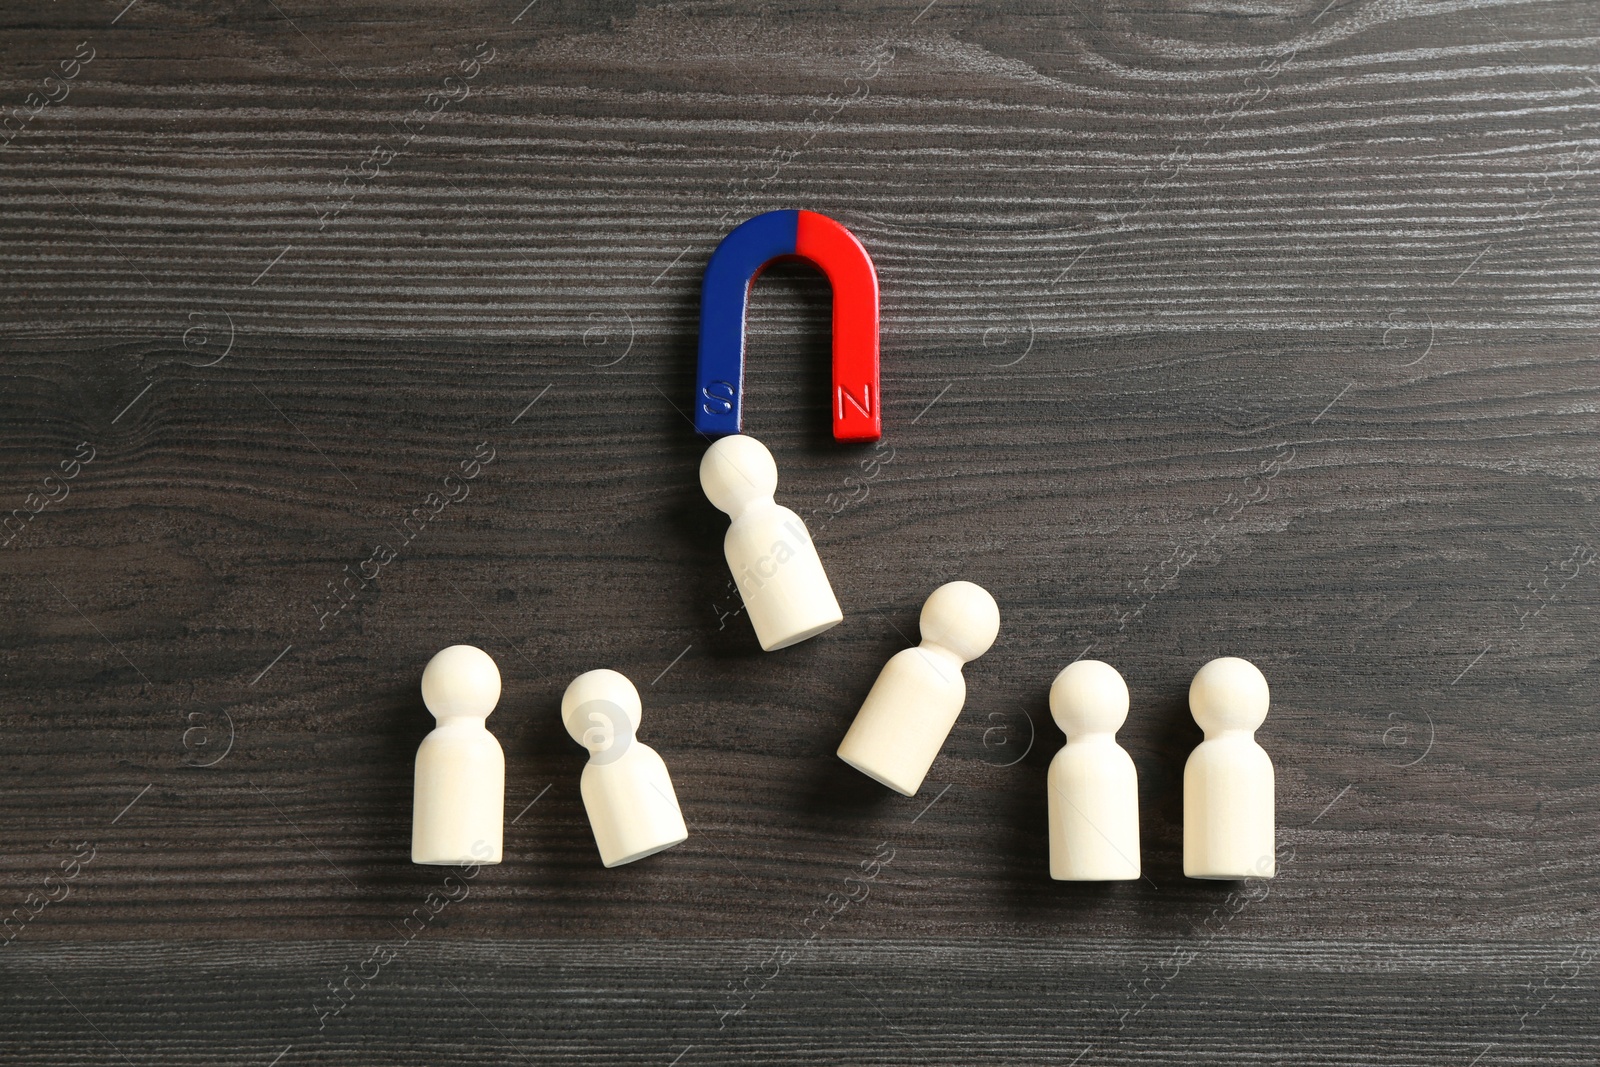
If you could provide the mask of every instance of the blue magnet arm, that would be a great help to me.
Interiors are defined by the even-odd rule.
[[[796,255],[800,212],[788,210],[764,213],[747,220],[728,234],[712,254],[703,278],[694,422],[697,431],[712,438],[741,433],[746,309],[750,288],[761,269],[776,257]]]

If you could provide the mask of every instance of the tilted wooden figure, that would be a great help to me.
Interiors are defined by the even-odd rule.
[[[844,618],[805,524],[795,512],[774,502],[778,481],[776,465],[770,452],[756,439],[739,434],[718,439],[705,453],[700,468],[700,481],[708,499],[733,519],[725,538],[725,555],[762,650],[773,651],[798,643],[837,625]]]
[[[988,651],[998,634],[1000,612],[991,594],[972,582],[956,581],[937,588],[926,601],[920,616],[921,645],[899,652],[884,666],[837,751],[841,759],[864,774],[905,795],[915,795],[958,718],[967,691],[961,667]]]
[[[1116,741],[1115,732],[1126,722],[1130,695],[1123,677],[1107,663],[1082,659],[1061,670],[1050,690],[1050,712],[1068,740],[1052,761],[1047,774],[1050,875],[1057,880],[1093,881],[1138,879],[1141,874],[1137,772],[1131,759]]]
[[[419,747],[415,763],[412,862],[420,864],[495,864],[501,862],[504,806],[505,760],[500,744],[486,728],[486,719],[496,706],[501,693],[501,678],[493,659],[480,649],[469,645],[453,645],[435,654],[424,670],[421,683],[423,701],[438,722]]]
[[[636,861],[683,842],[689,835],[665,764],[659,754],[635,738],[643,716],[639,693],[629,679],[615,670],[599,669],[582,674],[567,687],[562,700],[562,719],[571,737],[591,752],[581,778],[581,794],[603,864],[608,868]]]
[[[1262,672],[1246,660],[1227,656],[1206,663],[1194,677],[1188,694],[1192,715],[1206,736],[1189,758],[1184,773],[1184,872],[1187,877],[1207,879],[1237,879],[1275,875],[1275,777],[1272,761],[1252,736],[1266,718],[1271,695]]]

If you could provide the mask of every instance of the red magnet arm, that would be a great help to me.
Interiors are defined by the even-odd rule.
[[[795,253],[822,269],[830,281],[834,302],[832,319],[833,383],[832,410],[835,439],[842,441],[870,441],[880,439],[882,430],[879,366],[879,288],[875,268],[863,246],[849,230],[832,219],[818,213],[799,210]]]

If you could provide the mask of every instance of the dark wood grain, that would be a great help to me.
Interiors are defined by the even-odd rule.
[[[1593,1063],[1600,1051],[1590,950],[1600,869],[1600,668],[1596,662],[1600,235],[1600,20],[1589,3],[799,6],[173,4],[145,0],[0,13],[0,104],[63,91],[0,147],[0,495],[26,516],[75,454],[94,456],[1,550],[0,916],[32,899],[76,846],[93,860],[0,951],[9,1062],[112,1062],[103,1035],[131,1062],[342,1062],[453,1062],[495,1056],[665,1063],[690,1043],[704,1062],[1069,1062],[1087,1044],[1119,1063]],[[798,205],[837,216],[872,250],[883,282],[885,446],[836,447],[827,436],[827,288],[796,267],[764,275],[751,311],[749,426],[779,457],[782,501],[807,517],[847,614],[844,626],[798,648],[764,655],[739,614],[688,419],[700,270],[723,232],[755,212]],[[407,862],[412,755],[429,725],[416,685],[428,656],[455,641],[489,649],[506,679],[492,725],[508,751],[508,859],[427,930],[438,976],[412,968],[321,1045],[304,1035],[324,982],[403,921],[442,877]],[[1217,654],[1246,655],[1268,674],[1284,862],[1269,897],[1209,934],[1239,888],[1182,879],[1180,771],[1198,736],[1183,702],[1192,672]],[[1123,739],[1140,771],[1146,881],[1074,887],[1046,877],[1044,769],[1061,741],[1044,703],[1054,673],[1086,652],[1120,668],[1134,697]],[[832,756],[882,660],[912,640],[922,597],[956,576],[983,583],[1002,605],[1001,641],[967,670],[970,701],[919,797],[890,796]],[[666,757],[692,833],[685,845],[635,867],[600,869],[577,792],[583,758],[555,714],[566,682],[598,665],[623,670],[645,692],[644,738]],[[721,1041],[714,999],[789,938],[880,848],[895,854],[876,886]],[[1105,1031],[1117,996],[1197,939],[1205,952],[1151,1002],[1140,1035]],[[468,496],[410,535],[403,521],[476,449],[494,451]],[[345,608],[329,589],[381,545],[397,555]],[[1533,1028],[1514,1005],[1561,987]]]
[[[326,987],[355,972],[374,947],[360,942],[35,946],[8,963],[8,1030],[28,1033],[0,1051],[0,1063],[132,1062],[381,1064],[492,1063],[832,1064],[1075,1062],[1089,1064],[1300,1063],[1355,1065],[1467,1064],[1586,1065],[1593,1062],[1593,1018],[1565,975],[1584,968],[1567,947],[1516,942],[1487,947],[1430,942],[1263,941],[1235,928],[1214,940],[1081,941],[1070,945],[987,941],[824,939],[772,975],[764,947],[716,940],[651,942],[420,940],[367,981],[352,981],[343,1012],[319,1020],[316,1004],[333,1001]],[[759,991],[741,1012],[730,986]]]

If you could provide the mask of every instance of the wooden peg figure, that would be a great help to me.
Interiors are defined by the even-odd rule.
[[[1267,716],[1270,697],[1267,680],[1255,666],[1240,658],[1222,657],[1205,664],[1195,676],[1189,691],[1190,712],[1206,736],[1187,761],[1184,777],[1184,874],[1191,878],[1232,879],[1275,875],[1275,777],[1272,761],[1252,736]]]
[[[1116,741],[1115,733],[1126,722],[1130,693],[1121,675],[1107,663],[1080,659],[1060,672],[1049,691],[1052,717],[1067,736],[1067,743],[1053,759],[1047,774],[1050,876],[1054,879],[1080,881],[1131,880],[1141,876],[1137,773],[1129,755]]]
[[[718,439],[705,453],[700,468],[700,481],[708,499],[733,519],[725,538],[725,555],[762,650],[774,651],[803,641],[838,624],[844,618],[805,524],[795,512],[773,501],[778,482],[775,460],[765,446],[749,436],[735,435]]]
[[[959,581],[940,586],[926,600],[920,616],[921,644],[893,655],[880,673],[839,748],[838,756],[851,766],[904,795],[915,795],[956,721],[967,695],[962,666],[987,652],[998,635],[999,610],[991,594],[972,582]]]
[[[415,763],[412,862],[437,865],[496,864],[502,861],[505,765],[502,748],[486,727],[486,719],[496,706],[501,693],[501,677],[491,656],[476,647],[456,644],[437,653],[424,668],[421,684],[423,701],[438,723],[420,745]]]
[[[665,764],[659,754],[635,738],[643,716],[639,693],[629,679],[614,670],[598,669],[579,676],[566,689],[562,702],[562,718],[571,737],[590,751],[590,758],[581,776],[580,791],[603,864],[607,869],[639,860],[683,842],[689,835]]]

